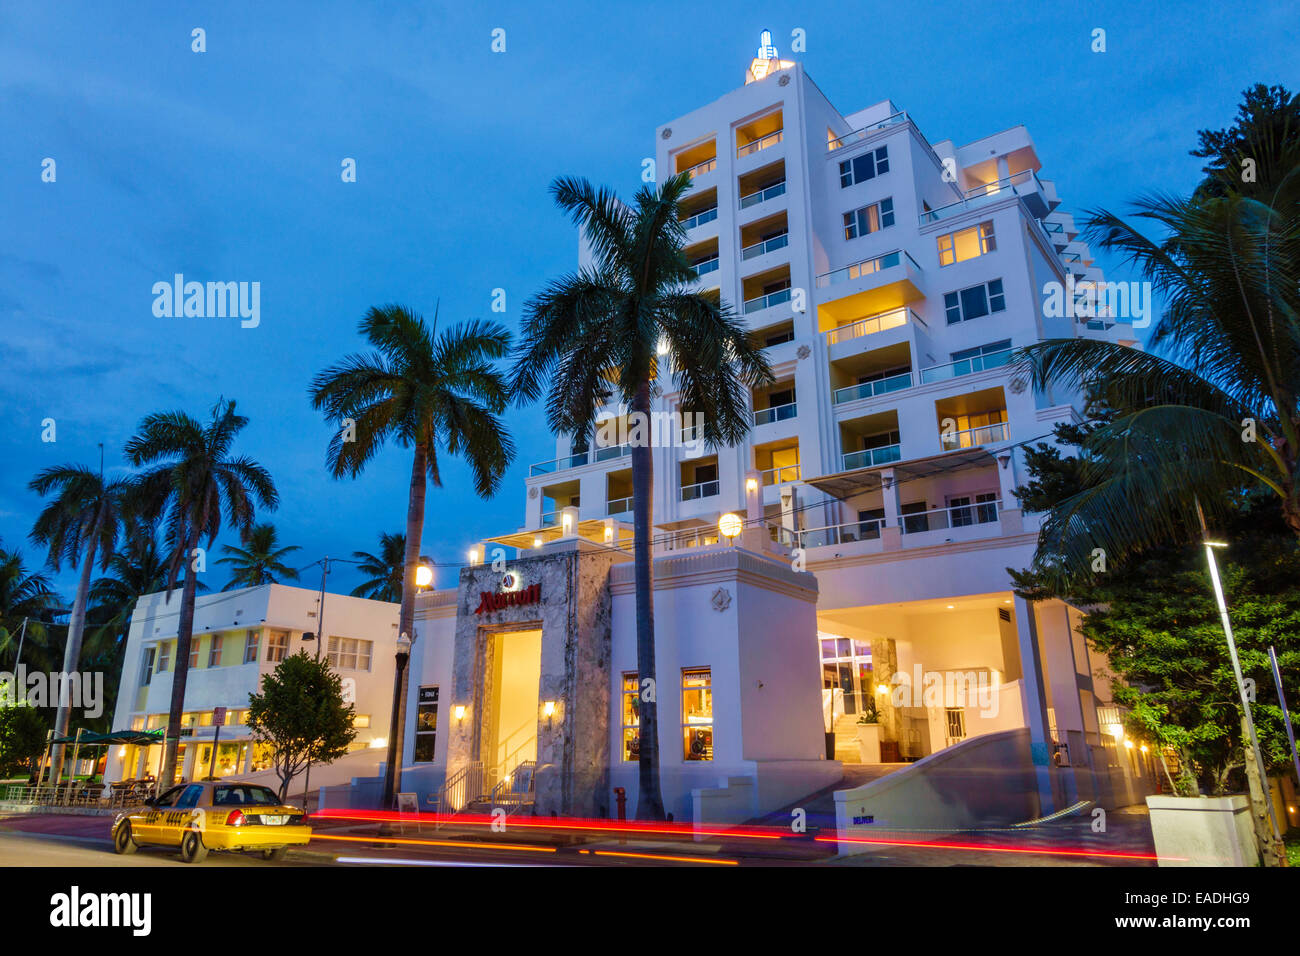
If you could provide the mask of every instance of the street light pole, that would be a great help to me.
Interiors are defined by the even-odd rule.
[[[315,659],[319,662],[321,651],[321,645],[324,639],[324,606],[326,582],[330,559],[327,555],[321,562],[322,568],[322,573],[318,604],[318,617],[316,639]],[[308,809],[307,805],[310,792],[310,776],[312,763],[309,757],[306,767],[304,783],[304,796],[303,807],[305,813]]]

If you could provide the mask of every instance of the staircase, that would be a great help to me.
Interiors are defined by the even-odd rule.
[[[861,762],[857,731],[857,714],[841,714],[836,717],[833,729],[835,734],[835,759],[845,763],[857,764]]]

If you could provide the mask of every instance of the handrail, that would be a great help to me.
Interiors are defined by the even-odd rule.
[[[857,541],[878,539],[885,523],[883,518],[853,521],[818,528],[802,529],[795,532],[795,536],[798,540],[798,546],[804,548],[843,544]]]
[[[905,306],[891,310],[863,317],[829,330],[824,333],[828,345],[833,345],[856,338],[905,325],[909,319],[916,324],[928,329],[926,324],[917,313]]]
[[[587,464],[588,460],[588,452],[584,451],[550,460],[531,464],[529,477],[533,477]]]
[[[741,197],[739,201],[739,208],[743,210],[785,193],[787,180],[783,179],[778,182]]]
[[[629,496],[624,498],[609,500],[607,503],[607,515],[610,516],[631,512],[633,509],[633,497]],[[625,505],[625,507],[616,508],[615,505]]]
[[[801,466],[797,464],[778,466],[760,472],[762,485],[766,486],[801,480]]]
[[[1044,190],[1035,173],[1027,169],[992,182],[983,184],[966,191],[961,198],[951,203],[922,212],[918,222],[923,225],[941,220],[973,208],[979,208],[1003,196],[1004,192],[1009,188],[1014,196],[1028,195],[1036,192],[1041,194]],[[1018,187],[1031,183],[1034,188],[1022,190]]]
[[[741,249],[741,260],[746,260],[757,257],[772,251],[789,246],[789,233],[785,232]]]
[[[702,498],[715,496],[720,493],[720,484],[718,480],[712,480],[684,486],[681,489],[680,501],[696,500]]]
[[[833,393],[833,404],[839,404],[860,399],[873,397],[912,387],[913,383],[912,373],[908,371],[887,377],[837,389]]]
[[[901,444],[893,444],[870,449],[865,449],[843,454],[842,459],[843,467],[847,470],[868,467],[872,467],[901,460]]]
[[[943,450],[947,451],[959,448],[972,448],[991,443],[1003,441],[1009,439],[1009,423],[1001,422],[991,425],[983,426],[942,434],[940,443]]]
[[[816,277],[815,283],[818,288],[823,288],[833,284],[858,278],[901,265],[904,259],[917,271],[923,270],[906,251],[900,249],[824,273]]]
[[[681,221],[682,229],[687,230],[717,219],[718,209],[717,204],[691,216]]]
[[[786,420],[797,415],[797,402],[792,402],[782,405],[753,410],[753,425],[757,426],[773,422]]]
[[[744,313],[746,314],[791,300],[792,294],[792,288],[787,288],[744,301]]]
[[[828,152],[832,152],[862,140],[871,132],[908,121],[906,111],[900,111],[891,115],[884,120],[868,126],[857,129],[828,141]]]
[[[740,158],[747,156],[781,142],[783,138],[783,130],[778,130],[738,147],[736,157]]]
[[[717,167],[716,155],[695,165],[683,171],[693,179],[712,171]]]
[[[1008,365],[1013,349],[1007,349],[961,359],[921,369],[920,378],[922,384],[927,384]]]
[[[922,512],[916,512],[898,515],[898,524],[904,534],[916,533],[997,522],[1002,502],[1000,498],[992,501],[970,503],[965,505],[954,505]]]
[[[712,257],[700,260],[691,265],[696,274],[697,278],[701,277],[705,274],[715,271],[720,267],[719,258],[716,253]]]

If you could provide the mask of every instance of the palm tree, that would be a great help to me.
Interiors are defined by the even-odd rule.
[[[244,548],[225,545],[221,550],[226,556],[218,559],[217,564],[232,564],[232,577],[222,591],[273,583],[281,579],[297,580],[298,571],[283,564],[282,558],[293,552],[301,549],[297,546],[277,547],[277,530],[271,522],[254,525],[243,539]]]
[[[401,602],[404,571],[406,536],[401,533],[381,533],[379,555],[355,550],[352,556],[359,562],[358,570],[370,577],[350,592],[354,596],[393,603]],[[431,563],[431,558],[421,555],[419,563]]]
[[[57,603],[58,598],[45,575],[27,570],[20,551],[7,549],[0,545],[0,669],[12,671],[18,662],[18,643],[21,636],[24,652],[45,650],[47,638],[45,624],[41,621]]]
[[[1094,549],[1104,549],[1108,562],[1122,559],[1152,545],[1198,535],[1197,505],[1211,521],[1226,522],[1229,498],[1245,488],[1267,489],[1288,526],[1300,537],[1300,478],[1297,474],[1300,425],[1300,166],[1295,165],[1278,181],[1269,202],[1235,193],[1186,200],[1156,196],[1136,202],[1137,218],[1163,226],[1167,237],[1157,242],[1109,211],[1089,215],[1086,232],[1090,240],[1136,264],[1165,302],[1165,311],[1153,329],[1150,353],[1107,342],[1081,339],[1047,340],[1022,351],[1018,368],[1039,390],[1061,384],[1093,391],[1118,413],[1113,421],[1094,430],[1082,444],[1084,489],[1051,510],[1041,530],[1036,566],[1063,582],[1089,564]]]
[[[225,522],[245,534],[252,528],[255,511],[254,501],[270,511],[278,506],[278,495],[268,470],[250,458],[230,454],[236,436],[249,422],[235,411],[235,401],[218,400],[205,424],[180,411],[150,414],[141,421],[138,432],[125,446],[126,457],[134,467],[146,469],[136,479],[136,491],[145,520],[165,519],[168,556],[166,590],[173,591],[182,562],[185,568],[179,616],[177,645],[165,748],[159,783],[168,784],[175,779],[175,763],[188,673],[197,580],[196,562],[198,545],[205,537],[209,548]]]
[[[106,567],[116,548],[128,482],[120,479],[106,481],[100,473],[80,465],[60,465],[43,469],[29,484],[29,488],[42,496],[55,495],[38,516],[31,533],[33,541],[48,548],[48,565],[57,572],[64,561],[80,565],[78,584],[70,616],[63,660],[63,673],[70,674],[79,670],[92,572],[97,558],[101,568]],[[67,736],[71,713],[61,694],[54,725],[55,738]],[[63,766],[64,745],[57,745],[54,752],[52,780],[59,781]]]
[[[312,401],[337,427],[327,450],[327,463],[335,478],[357,477],[390,438],[413,451],[407,507],[399,632],[414,640],[415,573],[423,530],[427,482],[441,487],[438,449],[467,460],[478,493],[485,498],[494,494],[513,455],[513,444],[499,416],[510,400],[506,384],[492,362],[508,353],[509,333],[498,324],[473,320],[437,333],[437,313],[432,327],[405,306],[371,307],[361,321],[359,329],[375,350],[365,354],[354,354],[316,375],[311,386]],[[403,734],[408,676],[404,667],[395,676],[395,698],[389,736],[384,798],[386,807],[392,803]]]
[[[584,179],[558,178],[550,188],[557,205],[583,230],[593,252],[593,266],[555,280],[526,304],[522,350],[513,369],[512,386],[521,401],[536,401],[545,391],[550,427],[584,442],[592,436],[598,411],[615,392],[641,422],[649,422],[652,388],[665,358],[683,406],[704,415],[704,440],[712,447],[737,444],[748,431],[750,388],[772,381],[771,371],[740,320],[724,304],[692,289],[698,277],[683,254],[685,234],[679,220],[678,203],[690,186],[689,176],[679,175],[667,180],[657,192],[650,185],[638,190],[633,208],[622,204],[609,189],[596,189]],[[641,680],[655,681],[651,548],[653,483],[651,451],[647,443],[633,443],[632,456],[638,674]],[[664,815],[659,778],[657,705],[652,693],[640,702],[638,819],[661,819]]]

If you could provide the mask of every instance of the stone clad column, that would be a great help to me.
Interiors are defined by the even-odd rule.
[[[872,668],[875,685],[889,687],[897,670],[897,653],[895,639],[877,638],[871,641]],[[891,694],[875,693],[881,729],[881,740],[899,742],[901,738],[901,715],[894,705]]]

